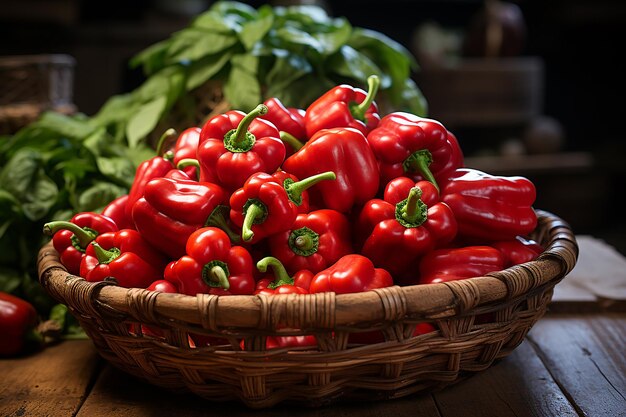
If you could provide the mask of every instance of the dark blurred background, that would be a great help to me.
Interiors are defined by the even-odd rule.
[[[327,1],[319,2],[331,15],[345,17],[355,26],[376,30],[399,42],[415,55],[420,67],[414,77],[430,104],[430,116],[439,120],[456,134],[467,156],[467,164],[495,173],[527,176],[536,183],[538,190],[536,207],[552,211],[571,223],[578,234],[590,234],[605,239],[626,254],[626,225],[621,204],[626,186],[626,138],[624,127],[626,87],[622,40],[626,38],[626,3],[620,0],[526,1],[504,2],[465,0],[399,1]],[[40,54],[68,54],[74,61],[66,62],[73,70],[70,108],[90,115],[96,112],[109,96],[133,90],[144,81],[142,72],[128,68],[128,61],[136,53],[187,25],[193,16],[209,7],[212,2],[201,0],[168,1],[150,0],[93,2],[85,0],[3,0],[0,10],[0,56]],[[256,7],[266,2],[246,1]]]

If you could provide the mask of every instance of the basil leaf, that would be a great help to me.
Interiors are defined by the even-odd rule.
[[[188,91],[196,88],[200,86],[210,79],[222,69],[230,60],[232,56],[232,52],[228,52],[220,56],[212,56],[206,57],[191,66],[189,76],[186,83],[186,88]]]
[[[282,102],[286,89],[296,80],[308,73],[314,72],[312,67],[305,57],[295,54],[291,54],[284,50],[274,52],[278,57],[266,77],[266,82],[267,88],[266,95],[272,97],[280,97]]]
[[[136,147],[156,126],[166,108],[167,102],[167,96],[161,96],[141,106],[138,112],[133,115],[126,126],[126,133],[130,147]]]
[[[114,157],[110,158],[102,157],[98,157],[96,160],[98,168],[102,174],[117,183],[129,188],[132,186],[132,182],[135,175],[135,168],[129,159],[121,157]]]
[[[370,75],[379,75],[381,83],[381,89],[390,84],[390,80],[388,76],[378,74],[384,74],[379,67],[368,57],[360,53],[352,47],[346,45],[340,48],[340,50],[330,58],[332,72],[339,75],[359,80],[364,84]]]
[[[274,22],[274,16],[271,7],[264,6],[259,9],[258,17],[254,20],[251,20],[243,24],[242,28],[239,34],[239,38],[247,51],[251,50],[255,44],[261,40],[269,31],[272,27]]]
[[[115,184],[104,182],[98,182],[81,193],[79,200],[79,212],[88,211],[92,211],[99,212],[109,203],[113,200],[125,194],[127,190]]]
[[[23,195],[22,204],[22,209],[26,217],[32,221],[36,221],[44,218],[56,202],[59,191],[56,183],[49,178],[42,169],[38,169],[27,193]]]
[[[0,291],[7,293],[14,293],[18,289],[20,285],[22,280],[20,272],[17,269],[0,266]]]
[[[232,67],[228,78],[224,85],[224,95],[233,108],[247,112],[252,110],[262,101],[261,96],[261,87],[256,75],[258,63],[258,58],[248,54],[234,55],[231,61]]]
[[[168,49],[168,56],[165,63],[173,64],[185,61],[195,61],[208,55],[212,55],[229,48],[238,42],[237,37],[231,34],[211,33],[194,29],[189,29],[179,33],[174,39]]]

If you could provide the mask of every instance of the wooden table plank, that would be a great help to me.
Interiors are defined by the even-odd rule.
[[[220,403],[207,401],[192,394],[173,393],[164,389],[150,385],[126,374],[111,366],[106,366],[95,384],[91,393],[82,406],[77,417],[120,417],[124,416],[144,417],[170,417],[174,415],[183,415],[187,417],[203,417],[219,416],[240,417],[249,416],[252,411],[241,403]],[[441,417],[430,395],[425,395],[391,401],[358,403],[354,404],[342,403],[320,408],[298,408],[298,417],[353,417],[380,417],[384,416],[407,417],[417,415],[427,417]],[[294,416],[294,405],[281,405],[269,409],[253,411],[256,417]]]
[[[101,362],[91,341],[83,340],[81,341],[69,341],[47,348],[42,352],[25,357],[0,360],[0,416],[72,416],[80,407],[89,390]]]
[[[598,316],[564,316],[552,315],[548,319],[540,320],[531,330],[527,339],[535,348],[537,353],[567,396],[574,400],[579,412],[584,415],[613,417],[626,416],[626,315],[621,314]]]
[[[578,415],[574,407],[562,392],[532,348],[526,341],[519,346],[507,357],[487,370],[478,374],[443,391],[433,394],[442,416],[485,417],[502,417],[511,416],[574,417]]]

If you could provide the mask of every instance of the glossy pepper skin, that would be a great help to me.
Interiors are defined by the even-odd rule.
[[[271,254],[282,262],[289,273],[295,273],[300,270],[308,270],[316,273],[335,263],[339,258],[353,252],[353,246],[351,240],[351,225],[346,215],[332,209],[322,209],[303,214],[299,214],[291,227],[287,230],[270,236],[268,240]]]
[[[173,153],[169,151],[165,152],[167,141],[177,133],[174,129],[169,129],[160,137],[157,147],[157,155],[141,163],[137,168],[134,179],[128,194],[128,200],[126,204],[126,214],[127,218],[132,219],[132,212],[134,204],[137,200],[143,196],[145,185],[151,180],[155,178],[161,177],[168,173],[174,166],[172,161]]]
[[[537,226],[537,216],[532,206],[535,202],[536,192],[534,184],[525,177],[517,176],[496,176],[472,168],[458,168],[449,178],[441,190],[442,201],[449,205],[458,221],[459,227],[459,236],[469,242],[507,240],[530,233]]]
[[[203,227],[190,235],[186,247],[186,255],[168,265],[165,269],[164,278],[174,284],[182,294],[193,295],[204,293],[219,295],[236,295],[252,294],[255,289],[255,281],[253,277],[253,264],[252,257],[246,249],[240,246],[232,246],[228,235],[219,228],[211,227]]]
[[[131,218],[127,217],[126,207],[127,207],[129,196],[130,195],[126,194],[117,198],[112,201],[102,210],[101,214],[110,218],[114,221],[119,229],[135,228],[134,224]]]
[[[299,207],[305,199],[303,196],[308,188],[320,183],[335,179],[335,174],[329,171],[296,181],[294,177],[286,177],[282,171],[272,175],[261,172],[253,174],[245,183],[243,187],[233,192],[230,198],[230,218],[235,225],[241,228],[243,242],[255,243],[264,238],[276,233],[289,229],[295,220],[300,210]]]
[[[261,104],[251,112],[247,114],[237,110],[230,111],[213,117],[207,121],[201,130],[197,156],[200,166],[200,181],[216,183],[230,191],[240,188],[251,175],[257,172],[273,173],[278,169],[284,160],[286,153],[285,144],[281,141],[279,132],[275,125],[268,121],[258,117],[267,113],[267,106]]]
[[[43,232],[48,235],[52,235],[52,242],[55,249],[59,254],[61,262],[72,275],[79,275],[81,262],[85,256],[86,250],[90,242],[94,240],[99,234],[110,232],[114,232],[118,230],[117,224],[109,217],[93,212],[82,212],[75,214],[69,222],[63,221],[55,221],[44,224]]]
[[[136,202],[132,210],[133,220],[137,229],[148,242],[173,259],[178,258],[184,255],[188,238],[194,231],[209,224],[224,224],[222,208],[228,203],[228,194],[221,186],[212,183],[162,177],[153,179],[146,185],[143,197]]]
[[[316,274],[313,278],[308,289],[311,294],[323,292],[333,292],[340,294],[363,292],[377,288],[382,288],[394,285],[392,277],[390,273],[384,269],[375,267],[371,260],[364,256],[357,254],[349,254],[341,258],[334,264]]]
[[[489,245],[499,250],[504,255],[504,268],[532,261],[536,259],[545,249],[535,241],[518,235],[515,239],[494,242]]]
[[[274,271],[256,282],[255,294],[263,294],[267,295],[282,294],[309,294],[307,289],[314,275],[311,271],[305,270],[298,271],[292,276],[289,275],[284,266],[276,257],[265,257],[257,262],[256,267],[262,273],[267,272],[269,266]]]
[[[404,192],[405,197],[401,202],[394,198],[387,200],[374,199],[365,204],[357,220],[358,233],[365,238],[360,253],[371,259],[375,265],[386,269],[398,279],[410,274],[410,270],[417,265],[419,258],[435,248],[440,247],[452,241],[457,234],[457,223],[451,210],[446,204],[439,201],[439,196],[434,184],[428,181],[420,181]]]
[[[264,116],[265,119],[273,123],[279,131],[281,140],[285,143],[286,149],[286,156],[289,156],[302,147],[307,138],[304,122],[305,110],[297,108],[286,107],[279,98],[273,97],[263,102],[268,107],[268,111]]]
[[[27,301],[21,298],[5,292],[0,291],[0,357],[13,356],[22,352],[25,348],[28,333],[32,331],[37,323],[38,319],[37,313],[33,305]]]
[[[404,112],[394,112],[383,117],[378,126],[367,135],[367,139],[379,163],[381,179],[381,183],[385,184],[396,177],[407,176],[415,181],[427,180],[438,186],[438,181],[445,178],[456,169],[463,166],[463,155],[455,136],[436,120],[428,119]]]
[[[320,130],[343,127],[350,127],[358,130],[365,135],[378,125],[380,118],[378,107],[374,99],[381,81],[377,76],[373,75],[368,78],[368,92],[352,86],[344,84],[334,87],[315,100],[306,110],[304,120],[307,136],[311,137]]]
[[[124,229],[117,232],[110,232],[101,234],[87,247],[86,254],[81,263],[80,275],[88,281],[93,282],[103,281],[108,277],[114,277],[120,286],[128,288],[145,288],[155,281],[162,278],[162,272],[167,260],[143,239],[140,233],[131,229]]]
[[[333,128],[319,131],[297,152],[285,160],[282,169],[295,175],[299,178],[304,178],[324,172],[331,171],[336,174],[336,180],[322,182],[310,191],[309,195],[311,199],[312,205],[336,210],[346,214],[351,212],[354,206],[361,205],[372,198],[377,194],[379,186],[379,173],[378,164],[373,152],[369,146],[365,137],[360,131],[352,128]]]
[[[420,262],[419,267],[419,283],[424,284],[437,283],[482,276],[490,272],[498,271],[504,269],[504,257],[501,252],[491,246],[468,246],[456,248],[449,248],[437,249],[425,255]]]
[[[201,128],[197,127],[190,127],[192,128],[185,129],[178,137],[175,143],[172,151],[173,155],[172,161],[173,165],[177,167],[180,162],[184,160],[195,159],[197,158],[197,149],[199,144]],[[198,178],[199,174],[195,165],[188,165],[183,168],[183,171],[192,179]]]

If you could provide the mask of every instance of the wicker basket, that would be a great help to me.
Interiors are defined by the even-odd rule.
[[[314,295],[234,296],[222,297],[204,294],[190,296],[121,288],[110,282],[91,283],[69,274],[60,263],[56,252],[49,243],[41,249],[38,261],[40,282],[52,296],[69,307],[93,341],[101,356],[117,367],[156,385],[175,390],[190,391],[209,400],[237,400],[253,408],[264,408],[283,402],[317,407],[340,400],[375,400],[396,398],[419,392],[438,390],[485,369],[510,353],[520,344],[531,327],[545,313],[555,286],[575,265],[579,253],[575,237],[569,225],[551,213],[538,210],[539,224],[532,236],[547,249],[534,261],[481,277],[439,284],[394,287],[354,294],[319,293]],[[314,334],[318,341],[318,348],[265,349],[266,335]],[[349,334],[374,329],[382,331],[386,341],[368,345],[348,344]],[[223,337],[223,346],[196,348],[189,347],[188,333]],[[158,338],[131,331],[136,323],[161,327],[164,337]],[[411,338],[416,323],[431,322],[437,330]]]

